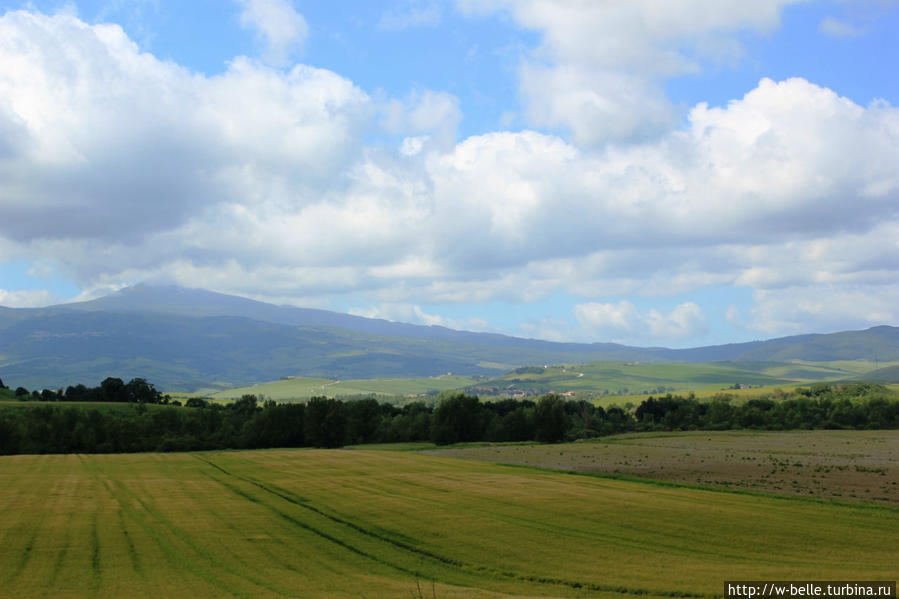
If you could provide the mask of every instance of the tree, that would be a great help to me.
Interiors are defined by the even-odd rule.
[[[431,439],[435,444],[442,445],[480,440],[484,429],[479,398],[475,396],[469,396],[459,392],[443,394],[443,399],[433,413],[431,428]]]
[[[534,407],[529,407],[520,406],[515,409],[504,416],[502,422],[505,434],[508,441],[526,441],[535,439],[534,416]]]
[[[305,441],[308,445],[332,448],[344,445],[347,420],[346,409],[343,403],[339,400],[322,397],[313,397],[306,404],[303,424],[305,436]]]
[[[100,389],[100,400],[108,402],[127,402],[128,398],[125,389],[125,385],[121,378],[108,377],[101,382]]]
[[[124,394],[128,402],[147,403],[160,403],[162,394],[156,390],[154,386],[142,378],[132,378],[124,387]]]
[[[347,423],[347,439],[349,443],[354,444],[371,443],[374,439],[380,423],[381,408],[376,399],[370,398],[348,402],[347,407],[348,412]]]
[[[535,409],[535,435],[537,441],[553,443],[561,441],[564,437],[569,427],[568,417],[565,408],[565,400],[557,395],[547,395],[540,398]]]
[[[252,394],[244,394],[240,399],[236,400],[228,406],[232,410],[246,419],[250,418],[256,411],[258,407],[258,401],[256,396]]]

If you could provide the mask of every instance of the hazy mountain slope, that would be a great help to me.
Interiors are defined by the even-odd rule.
[[[107,376],[147,378],[163,388],[187,390],[212,383],[245,384],[292,375],[346,379],[355,378],[432,376],[450,372],[471,375],[496,375],[518,366],[609,361],[669,362],[829,360],[877,359],[885,362],[899,360],[899,328],[887,327],[828,335],[808,335],[730,345],[676,350],[661,348],[638,348],[609,343],[584,344],[552,342],[391,322],[325,311],[279,306],[202,290],[140,285],[97,300],[38,309],[0,309],[0,376],[6,381],[28,387],[57,387],[75,383],[96,384]]]
[[[270,380],[289,375],[320,376],[332,378],[355,378],[429,376],[450,372],[469,374],[498,374],[497,370],[479,365],[486,360],[511,365],[549,361],[582,361],[595,355],[591,352],[570,350],[562,346],[552,351],[522,347],[494,347],[448,340],[370,335],[337,328],[291,326],[231,316],[192,317],[157,313],[78,311],[39,313],[0,330],[0,372],[4,378],[27,387],[58,387],[80,382],[95,384],[107,376],[148,378],[163,388],[186,390],[213,382],[239,384]],[[631,358],[640,352],[623,353]]]
[[[605,352],[595,359],[633,359],[656,360],[655,351],[664,353],[672,350],[634,348],[612,343],[561,343],[513,337],[499,334],[453,330],[442,326],[409,324],[369,318],[325,310],[276,305],[199,289],[190,289],[174,286],[159,286],[139,284],[102,298],[85,302],[57,306],[51,309],[116,312],[147,312],[199,317],[220,316],[237,316],[271,323],[309,327],[334,327],[371,335],[454,341],[479,347],[492,346],[554,353],[559,352],[590,356],[595,352]],[[541,355],[535,354],[534,359],[539,362]],[[492,361],[488,355],[485,360]]]
[[[862,331],[849,331],[823,335],[809,335],[785,338],[768,341],[753,349],[739,354],[737,359],[745,361],[783,361],[794,360],[817,361],[854,360],[858,359],[884,361],[892,361],[899,360],[899,327],[879,326]]]

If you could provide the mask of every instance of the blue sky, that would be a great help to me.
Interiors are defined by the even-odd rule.
[[[899,323],[899,56],[899,3],[885,0],[759,0],[596,1],[426,0],[311,2],[280,0],[103,0],[72,2],[0,0],[0,306],[35,306],[95,297],[140,281],[179,283],[275,302],[326,308],[397,320],[552,339],[682,347]]]

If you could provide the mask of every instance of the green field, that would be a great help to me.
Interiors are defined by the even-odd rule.
[[[638,403],[648,395],[670,393],[694,393],[700,396],[710,396],[721,391],[751,396],[781,388],[785,390],[818,381],[852,380],[887,364],[866,361],[776,363],[772,362],[652,363],[602,362],[517,369],[497,378],[487,379],[448,374],[429,378],[394,378],[339,380],[312,378],[294,378],[223,390],[208,389],[206,394],[214,399],[228,401],[249,393],[280,401],[302,401],[314,396],[343,397],[367,395],[413,398],[436,394],[441,391],[459,389],[488,399],[492,396],[539,395],[549,393],[573,393],[575,398],[590,400],[603,405],[629,402]]]
[[[895,580],[899,561],[899,509],[887,506],[834,504],[816,500],[729,493],[583,476],[403,452],[332,450],[279,450],[185,454],[12,456],[0,458],[0,595],[12,597],[519,597],[720,596],[723,580]]]
[[[865,361],[818,362],[803,362],[777,363],[771,362],[658,363],[608,362],[523,368],[516,369],[500,377],[479,382],[470,388],[473,392],[507,394],[523,393],[534,394],[573,392],[577,397],[587,399],[604,399],[604,403],[620,402],[652,394],[683,393],[711,394],[722,391],[749,391],[761,389],[771,390],[776,387],[788,388],[819,381],[853,380],[885,364]]]
[[[339,397],[365,395],[378,395],[387,397],[406,396],[417,396],[437,393],[441,391],[461,388],[473,384],[474,378],[450,374],[435,377],[421,378],[392,378],[340,380],[305,378],[296,378],[231,389],[211,394],[214,399],[228,400],[240,398],[244,394],[260,395],[279,401],[305,400],[315,396]]]

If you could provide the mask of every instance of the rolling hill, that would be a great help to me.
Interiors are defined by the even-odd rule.
[[[37,309],[0,309],[0,377],[9,384],[33,388],[65,386],[79,382],[94,385],[107,376],[147,378],[163,389],[189,391],[201,387],[242,385],[292,376],[350,379],[436,376],[450,372],[464,375],[494,377],[521,365],[585,363],[599,361],[680,362],[741,361],[770,362],[872,359],[888,362],[899,360],[899,328],[886,326],[827,335],[807,335],[755,342],[688,349],[639,348],[610,343],[558,343],[493,334],[458,331],[442,327],[405,324],[326,311],[274,305],[208,291],[166,286],[138,285],[96,300]]]

